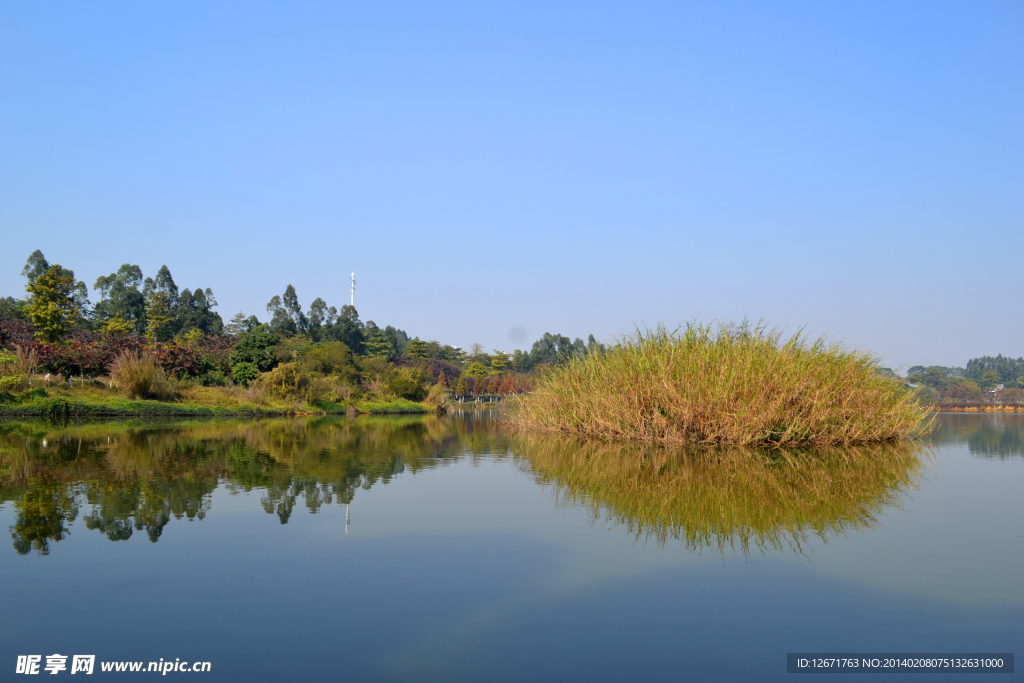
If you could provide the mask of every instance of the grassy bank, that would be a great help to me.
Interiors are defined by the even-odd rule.
[[[436,410],[432,406],[402,399],[382,399],[342,402],[319,400],[312,403],[296,399],[283,399],[247,392],[240,387],[181,387],[168,400],[152,400],[132,398],[116,389],[97,382],[89,382],[69,387],[62,383],[49,383],[44,386],[35,386],[23,392],[0,392],[0,416],[26,416],[49,417],[90,416],[107,417],[156,416],[178,417],[319,414],[342,414],[352,412],[379,414],[428,413]]]
[[[797,336],[783,343],[779,334],[761,327],[735,331],[690,324],[683,333],[670,333],[662,328],[629,336],[607,353],[590,355],[554,369],[534,383],[534,392],[512,401],[511,421],[520,428],[608,439],[729,444],[828,445],[900,440],[923,432],[929,426],[928,413],[898,379],[881,374],[874,357],[822,342],[810,343]]]

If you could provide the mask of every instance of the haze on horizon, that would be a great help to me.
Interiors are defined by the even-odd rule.
[[[1024,355],[1018,272],[1024,239],[1024,12],[1020,2],[701,3],[349,4],[322,3],[30,4],[0,2],[0,296],[23,296],[22,265],[36,248],[89,284],[129,261],[151,276],[166,263],[180,287],[212,287],[226,322],[238,309],[266,320],[266,301],[292,283],[305,307],[318,295],[337,307],[349,301],[348,273],[357,274],[360,318],[463,347],[526,348],[544,331],[606,339],[645,323],[753,319],[830,335],[887,357],[887,365],[959,365],[980,355]]]

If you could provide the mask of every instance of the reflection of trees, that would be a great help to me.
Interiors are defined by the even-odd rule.
[[[813,535],[826,539],[855,528],[872,526],[879,511],[897,502],[902,491],[913,484],[921,467],[920,447],[907,443],[798,451],[756,451],[740,448],[707,448],[673,449],[649,446],[596,444],[563,439],[522,437],[513,446],[542,483],[551,483],[572,503],[585,505],[630,529],[637,537],[653,538],[661,543],[678,539],[692,550],[711,549],[717,552],[739,548],[746,554],[753,546],[762,551],[789,548],[799,551],[806,537]]]
[[[74,520],[78,512],[77,500],[72,489],[66,485],[45,481],[36,481],[31,484],[18,499],[18,513],[15,524],[11,529],[15,550],[20,554],[26,554],[34,548],[39,554],[49,554],[49,541],[62,541],[70,531],[64,526]]]
[[[17,552],[48,552],[49,542],[63,539],[82,505],[92,508],[83,517],[87,529],[96,530],[112,540],[128,540],[135,531],[144,531],[154,543],[172,518],[203,519],[209,510],[211,494],[221,481],[232,491],[262,490],[262,507],[286,524],[300,498],[309,512],[316,513],[323,505],[351,503],[357,490],[388,481],[398,473],[436,466],[440,459],[472,452],[483,454],[500,450],[492,421],[484,419],[452,420],[430,416],[406,418],[304,418],[257,421],[214,421],[179,424],[129,423],[111,424],[95,423],[61,428],[31,423],[0,424],[0,502],[12,501],[19,517],[11,530]]]
[[[1024,456],[1024,415],[1012,414],[970,414],[951,413],[942,415],[937,428],[931,438],[934,443],[966,443],[971,454],[979,457],[1001,459]]]
[[[170,481],[121,481],[88,487],[86,497],[88,503],[92,505],[92,512],[84,517],[86,527],[105,533],[110,540],[126,540],[131,537],[133,530],[145,530],[151,542],[156,542],[171,518],[203,519],[209,507],[209,495],[216,487],[218,480],[174,479]]]

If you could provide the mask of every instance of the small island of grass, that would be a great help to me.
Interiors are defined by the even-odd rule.
[[[533,392],[516,400],[511,417],[512,423],[525,430],[544,431],[611,440],[752,445],[832,445],[895,441],[918,435],[929,427],[928,412],[899,378],[882,371],[875,357],[820,340],[810,343],[799,334],[784,342],[780,333],[763,327],[731,329],[693,324],[678,334],[661,328],[632,335],[605,352],[578,357],[534,380]]]

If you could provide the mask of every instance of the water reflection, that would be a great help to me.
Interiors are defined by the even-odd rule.
[[[211,493],[222,483],[233,492],[260,490],[263,509],[286,524],[300,499],[313,514],[324,505],[351,503],[357,490],[388,482],[397,473],[434,467],[448,459],[469,453],[501,452],[493,420],[484,415],[471,419],[415,418],[295,419],[155,425],[150,423],[89,424],[56,428],[30,423],[0,423],[0,504],[12,500],[17,516],[11,532],[16,552],[48,554],[51,544],[64,539],[83,506],[90,507],[83,520],[87,529],[98,531],[113,541],[127,540],[141,530],[155,543],[171,519],[203,519],[209,510]]]
[[[515,451],[522,454],[540,482],[554,485],[567,502],[592,507],[595,517],[628,527],[638,539],[677,540],[693,551],[757,550],[800,550],[810,534],[828,540],[852,529],[872,527],[882,509],[898,504],[903,492],[914,485],[927,458],[921,444],[907,443],[797,451],[708,448],[673,449],[648,446],[596,444],[562,439],[519,438],[515,442]]]
[[[324,505],[351,504],[358,490],[388,483],[397,473],[436,467],[456,457],[502,457],[510,453],[542,483],[555,485],[562,500],[586,505],[643,538],[682,541],[689,550],[800,550],[809,534],[828,539],[851,529],[872,527],[880,510],[898,503],[902,492],[914,484],[923,464],[921,446],[909,444],[807,451],[754,451],[742,449],[676,449],[585,443],[553,437],[506,437],[488,414],[478,412],[455,418],[303,418],[256,421],[213,421],[169,424],[139,423],[97,423],[58,427],[29,423],[0,423],[0,504],[11,500],[17,517],[10,530],[16,552],[45,554],[68,535],[72,523],[81,516],[84,527],[114,541],[128,540],[141,531],[156,543],[172,519],[202,520],[209,513],[213,491],[220,485],[233,493],[258,491],[263,510],[286,525],[298,504],[315,514]]]
[[[931,438],[938,443],[966,443],[971,454],[983,458],[1004,459],[1024,456],[1024,415],[1016,414],[983,414],[947,413],[942,415],[937,428]]]

